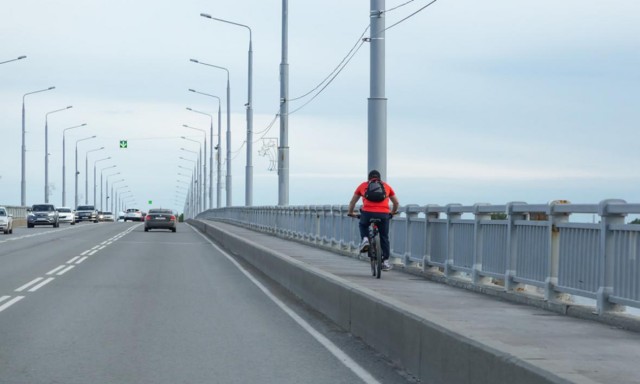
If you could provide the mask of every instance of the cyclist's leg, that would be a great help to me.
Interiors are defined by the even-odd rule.
[[[360,233],[360,237],[363,238],[368,237],[368,234],[369,220],[371,217],[371,213],[369,212],[361,211],[360,214],[359,229]]]
[[[381,222],[378,223],[378,227],[380,236],[382,252],[382,256],[383,260],[388,260],[390,253],[389,230],[389,223],[388,214],[380,214]]]

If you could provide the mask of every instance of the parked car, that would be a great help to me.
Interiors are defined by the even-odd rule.
[[[107,222],[113,222],[115,221],[115,217],[112,212],[103,212],[102,221]]]
[[[0,231],[1,231],[5,234],[9,234],[13,232],[13,216],[9,214],[6,208],[4,207],[0,207]]]
[[[32,228],[37,225],[51,225],[55,228],[59,227],[59,215],[54,205],[50,204],[36,204],[32,206],[31,211],[27,217],[27,227]]]
[[[175,215],[172,210],[168,209],[150,209],[148,213],[145,217],[144,231],[147,232],[152,229],[167,229],[176,232],[177,228],[177,219]]]
[[[75,217],[75,222],[86,221],[91,221],[97,224],[98,220],[98,212],[93,205],[79,205],[76,210]]]
[[[139,209],[134,208],[130,208],[126,210],[125,214],[124,221],[143,221],[144,217]]]
[[[70,223],[71,225],[75,225],[75,213],[71,208],[67,207],[58,207],[57,209],[59,216],[59,222],[62,223]]]

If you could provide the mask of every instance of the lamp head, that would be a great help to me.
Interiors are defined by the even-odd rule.
[[[28,56],[26,56],[22,55],[24,56],[20,56],[16,59],[21,60],[19,59],[24,59]]]
[[[190,61],[195,63],[199,63],[199,61],[195,59],[190,59]]]
[[[200,16],[211,19],[212,17],[211,15],[203,13],[201,13]]]

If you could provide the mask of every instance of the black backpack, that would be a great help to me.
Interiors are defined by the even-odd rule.
[[[380,202],[384,201],[387,197],[386,189],[384,187],[383,183],[378,179],[371,179],[368,183],[367,187],[364,194],[364,198],[370,201],[375,202]]]

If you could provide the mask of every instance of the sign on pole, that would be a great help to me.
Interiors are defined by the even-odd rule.
[[[127,140],[120,140],[119,145],[121,149],[125,149],[128,148],[128,144]]]

